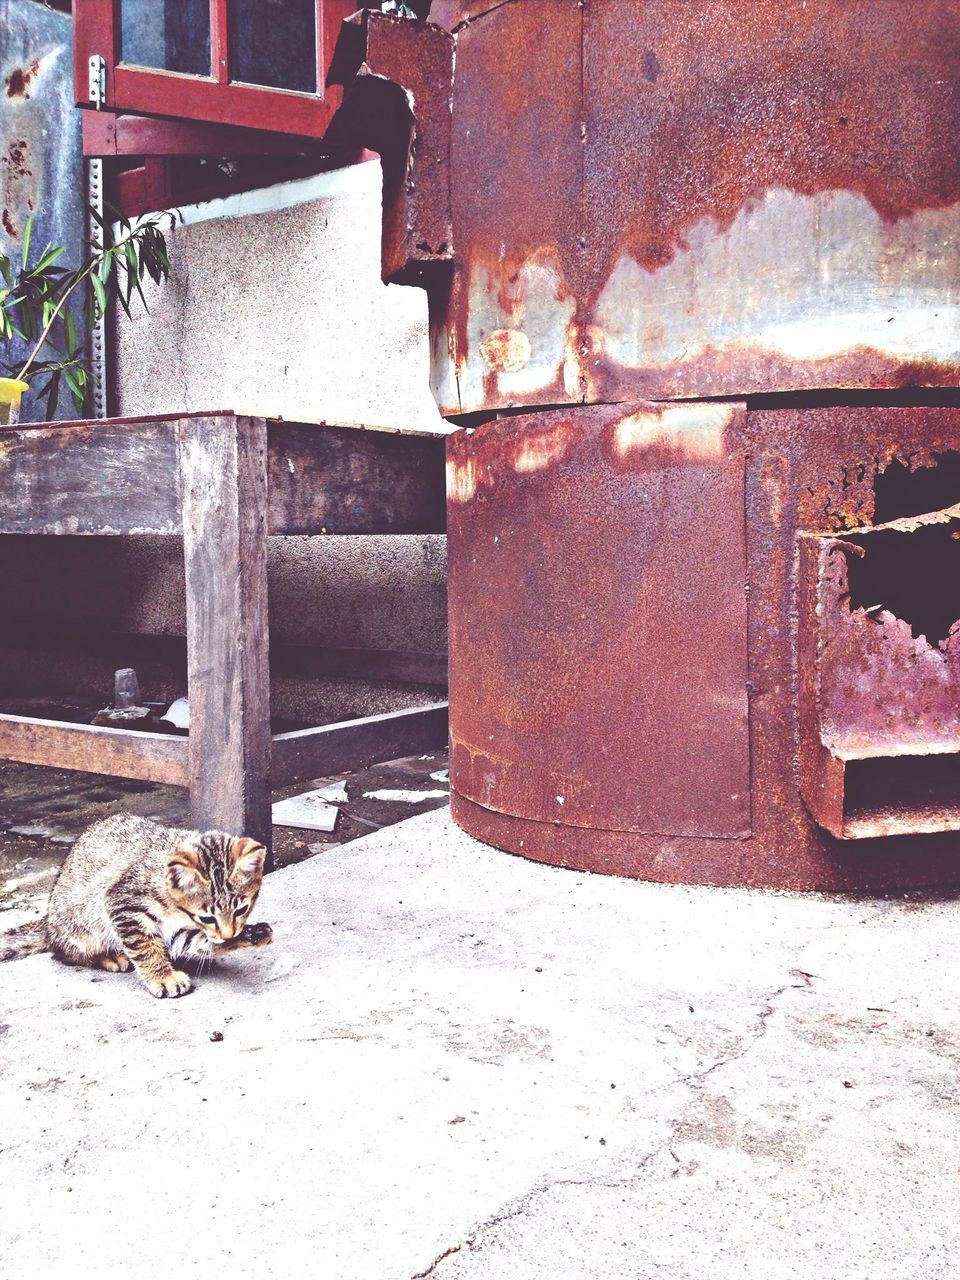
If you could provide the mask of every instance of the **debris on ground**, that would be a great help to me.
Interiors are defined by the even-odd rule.
[[[335,830],[339,814],[339,808],[325,799],[322,788],[293,795],[272,805],[272,820],[274,825],[312,831],[330,833]]]

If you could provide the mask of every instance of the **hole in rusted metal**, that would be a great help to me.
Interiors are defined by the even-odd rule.
[[[883,524],[893,520],[939,511],[960,502],[960,452],[945,452],[932,455],[936,465],[911,468],[910,463],[896,460],[875,477],[874,524]]]
[[[880,834],[896,834],[898,830],[942,829],[960,822],[960,755],[918,755],[851,761],[846,766],[844,804],[846,821],[861,835]]]
[[[924,637],[933,646],[940,646],[960,617],[960,541],[955,537],[956,529],[950,525],[931,525],[911,531],[879,530],[846,540],[863,549],[861,555],[851,548],[845,551],[848,567],[849,603],[851,610],[864,609],[876,614],[886,611],[908,623],[915,638]]]

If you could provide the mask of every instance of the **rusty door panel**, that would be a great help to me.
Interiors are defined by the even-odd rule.
[[[459,795],[502,813],[567,826],[733,839],[750,831],[742,405],[645,405],[558,411],[504,420],[448,441],[449,499],[452,785]]]

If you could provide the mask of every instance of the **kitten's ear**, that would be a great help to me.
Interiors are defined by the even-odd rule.
[[[246,884],[259,880],[262,876],[266,853],[264,845],[248,837],[241,837],[233,841],[231,849],[231,878],[235,883]]]
[[[167,880],[170,887],[181,893],[189,893],[198,889],[203,878],[199,866],[197,849],[188,843],[180,846],[171,857],[167,869]]]

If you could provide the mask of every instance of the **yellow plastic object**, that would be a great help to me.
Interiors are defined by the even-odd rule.
[[[28,384],[16,379],[0,378],[0,425],[8,425],[17,421],[19,416],[19,411],[22,395],[28,388]]]

